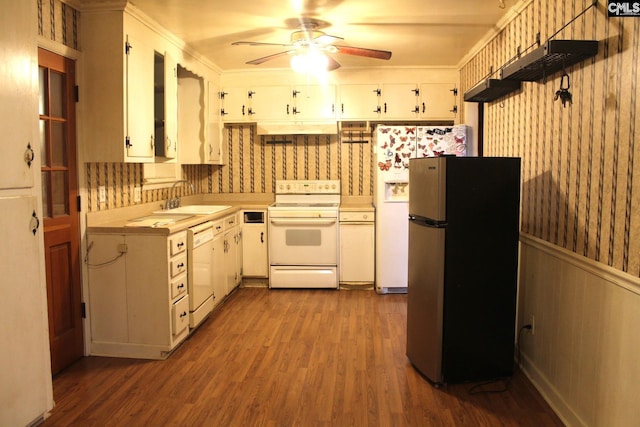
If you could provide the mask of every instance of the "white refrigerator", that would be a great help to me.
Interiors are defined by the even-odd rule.
[[[375,170],[374,202],[376,210],[376,293],[407,293],[408,263],[408,206],[409,184],[409,158],[434,157],[445,155],[467,156],[469,149],[469,138],[471,134],[469,127],[465,125],[439,126],[403,126],[378,124],[374,134]]]

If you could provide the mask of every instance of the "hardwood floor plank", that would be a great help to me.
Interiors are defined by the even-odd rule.
[[[57,404],[43,426],[128,426],[147,425],[214,426],[537,426],[559,426],[563,425],[526,378],[518,370],[503,393],[469,394],[472,384],[454,384],[436,388],[417,373],[406,359],[406,295],[377,295],[374,291],[298,290],[271,290],[263,288],[241,288],[229,297],[168,360],[157,361],[96,357],[84,358],[54,378],[54,397]],[[500,387],[500,382],[486,387]]]

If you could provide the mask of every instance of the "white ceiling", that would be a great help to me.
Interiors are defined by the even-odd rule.
[[[246,65],[247,61],[284,51],[288,47],[272,46],[231,46],[233,41],[250,41],[288,44],[291,32],[299,28],[299,17],[312,17],[327,22],[322,29],[325,33],[344,38],[336,44],[392,51],[393,55],[389,61],[337,54],[333,57],[344,67],[399,66],[457,66],[477,43],[496,31],[501,20],[514,13],[524,0],[218,0],[129,0],[133,5],[181,39],[192,49],[203,55],[223,70],[288,67],[288,57],[283,57],[258,65]],[[299,8],[293,6],[297,1]]]

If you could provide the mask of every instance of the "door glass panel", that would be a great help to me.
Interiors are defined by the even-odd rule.
[[[53,199],[52,204],[54,217],[68,214],[69,212],[67,202],[67,186],[66,181],[67,171],[54,171],[52,174],[52,195]]]
[[[65,117],[65,107],[64,103],[65,97],[65,82],[64,75],[53,71],[50,71],[50,105],[51,111],[49,115],[53,117]]]
[[[49,179],[49,175],[46,171],[41,173],[42,179],[42,191],[43,209],[43,213],[45,217],[50,217],[50,211],[51,213],[49,202],[49,198],[48,198],[50,183]]]
[[[48,158],[46,153],[47,143],[47,132],[46,134],[47,126],[47,121],[41,119],[39,123],[40,147],[40,152],[41,166],[44,167],[50,166],[48,164]]]
[[[52,166],[60,166],[67,167],[67,160],[66,155],[67,151],[65,133],[65,123],[59,122],[51,122],[51,140],[52,162]]]
[[[39,88],[40,86],[39,97],[38,109],[40,115],[47,115],[46,101],[47,89],[46,80],[47,70],[41,67],[39,69]]]

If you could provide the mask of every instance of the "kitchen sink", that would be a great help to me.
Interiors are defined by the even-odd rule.
[[[128,227],[159,227],[173,224],[180,221],[190,218],[194,216],[193,214],[180,214],[154,213],[154,214],[129,220],[129,222],[125,225]]]
[[[199,215],[206,215],[213,214],[231,207],[226,205],[187,205],[167,210],[157,211],[153,213],[159,214],[176,215],[180,214]]]

